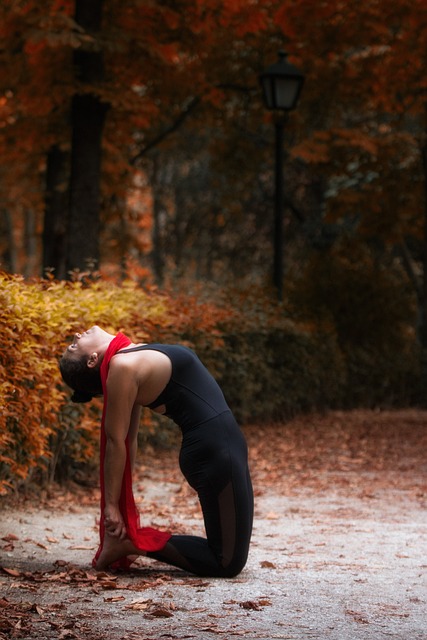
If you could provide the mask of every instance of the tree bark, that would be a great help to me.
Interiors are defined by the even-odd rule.
[[[16,245],[14,234],[14,222],[12,218],[12,214],[9,209],[2,209],[0,212],[0,227],[2,235],[6,238],[5,248],[0,256],[0,267],[10,273],[19,273],[18,262],[18,251]]]
[[[55,145],[51,149],[47,158],[46,181],[46,196],[43,231],[43,258],[42,265],[44,274],[47,270],[52,270],[56,278],[61,279],[65,278],[65,271],[66,231],[68,219],[67,215],[69,195],[68,189],[69,163],[68,154]]]
[[[424,406],[427,406],[427,140],[425,139],[422,149],[422,155],[424,178],[424,227],[423,250],[423,278],[421,287],[420,306],[420,329],[419,329],[421,348],[421,401]]]
[[[102,147],[102,137],[108,105],[99,98],[96,88],[103,81],[104,75],[102,52],[93,44],[91,49],[79,49],[75,51],[74,60],[77,80],[80,84],[80,91],[73,97],[71,114],[72,134],[69,216],[66,268],[68,273],[74,270],[84,271],[99,265],[100,206],[100,186]],[[76,0],[76,20],[85,30],[93,36],[96,44],[96,36],[101,27],[103,0]]]
[[[26,260],[24,270],[24,276],[27,278],[36,275],[37,263],[39,263],[39,259],[37,246],[38,244],[37,240],[36,223],[34,211],[28,208],[24,213],[24,245]]]

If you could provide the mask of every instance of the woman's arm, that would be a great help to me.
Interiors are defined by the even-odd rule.
[[[134,404],[132,411],[130,420],[129,433],[129,441],[130,457],[131,467],[132,473],[135,468],[137,452],[138,444],[138,434],[140,422],[141,412],[141,405]]]
[[[138,387],[135,374],[125,360],[123,363],[115,363],[110,368],[107,383],[107,403],[105,423],[106,446],[104,464],[104,486],[105,506],[104,510],[105,526],[108,533],[113,536],[122,539],[126,538],[126,529],[119,507],[119,501],[126,461],[126,438],[129,434],[135,442],[135,425],[137,412],[134,408]]]

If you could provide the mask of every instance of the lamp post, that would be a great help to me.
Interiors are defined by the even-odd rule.
[[[279,117],[275,123],[275,206],[274,229],[274,248],[273,281],[277,291],[278,300],[282,300],[283,288],[283,222],[284,200],[283,177],[283,135],[285,114],[295,108],[304,82],[304,75],[295,67],[287,61],[287,54],[281,50],[278,62],[268,67],[260,76],[260,80],[265,104],[269,110],[283,111],[283,117]]]

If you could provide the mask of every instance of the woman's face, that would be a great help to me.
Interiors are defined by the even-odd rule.
[[[95,352],[98,352],[101,347],[109,342],[112,336],[96,325],[82,333],[76,333],[72,342],[66,349],[66,353],[81,356],[88,356]]]

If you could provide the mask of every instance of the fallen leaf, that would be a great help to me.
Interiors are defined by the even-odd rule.
[[[40,542],[36,542],[35,544],[39,547],[45,550],[48,550],[48,547],[42,543]]]
[[[76,546],[72,546],[68,547],[68,549],[73,550],[93,550],[96,548],[92,545],[74,545]]]
[[[279,519],[279,515],[277,513],[273,512],[269,512],[266,516],[266,519],[272,520]]]
[[[60,633],[58,637],[58,640],[62,640],[65,638],[77,638],[77,635],[72,631],[68,629],[63,629]]]
[[[0,567],[0,569],[9,575],[15,577],[19,577],[22,575],[20,571],[18,570],[4,567]]]
[[[96,580],[101,582],[103,581],[110,582],[117,581],[117,576],[114,576],[106,572],[97,572],[95,576]]]
[[[101,587],[106,590],[111,589],[117,589],[117,583],[110,580],[109,581],[105,580],[101,581],[100,580]]]
[[[367,618],[361,613],[356,611],[350,610],[346,610],[345,613],[350,616],[357,622],[363,624],[369,624],[369,622]]]
[[[240,607],[241,607],[248,610],[253,610],[257,611],[262,609],[263,607],[267,606],[271,606],[271,602],[269,599],[265,598],[260,598],[256,601],[246,601],[238,603]]]
[[[44,614],[44,610],[35,603],[34,603],[31,608],[31,612],[32,611],[36,613],[41,616]]]
[[[15,534],[10,533],[1,538],[1,539],[7,542],[16,541],[20,540],[19,539]]]
[[[239,603],[239,606],[244,609],[251,610],[260,610],[261,607],[255,602],[253,601],[247,601]]]
[[[55,566],[62,567],[66,566],[68,563],[67,561],[63,560],[56,560],[54,563]]]
[[[167,618],[173,617],[173,613],[169,610],[163,607],[158,607],[149,612],[148,616]]]
[[[152,600],[148,600],[144,599],[146,600],[140,600],[134,601],[124,607],[125,609],[138,610],[145,610],[152,604]]]
[[[262,561],[260,564],[262,568],[276,568],[275,564],[269,561]]]

